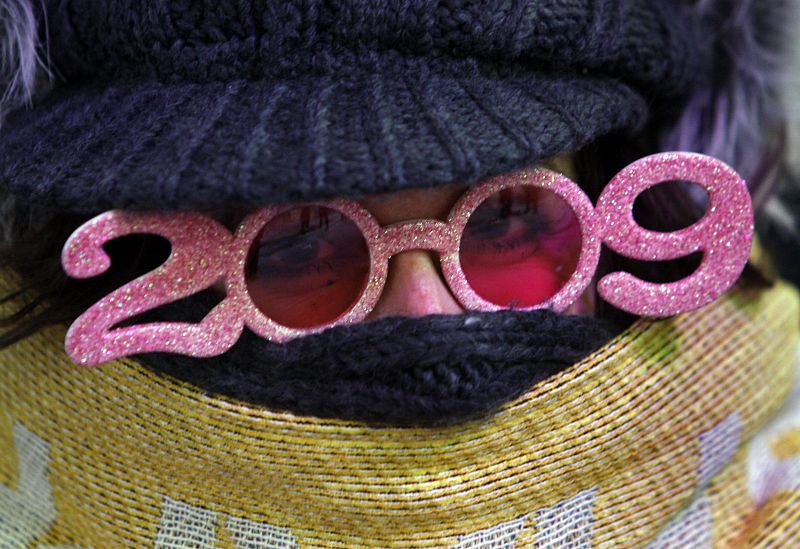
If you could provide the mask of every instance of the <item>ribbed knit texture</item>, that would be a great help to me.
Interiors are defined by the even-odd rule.
[[[214,2],[55,0],[46,2],[53,65],[67,82],[33,110],[12,115],[0,139],[0,183],[22,198],[55,208],[89,214],[112,208],[199,208],[364,194],[456,182],[469,183],[583,146],[601,134],[641,126],[651,104],[680,95],[690,86],[696,66],[691,36],[669,1],[615,0],[482,2],[430,1],[325,3],[307,1],[218,3]]]
[[[247,332],[230,352],[207,360],[171,354],[141,355],[140,360],[155,370],[183,380],[208,392],[271,408],[306,415],[401,425],[447,425],[492,412],[531,388],[535,384],[571,366],[608,341],[617,330],[601,321],[588,317],[558,315],[549,311],[507,312],[434,315],[418,318],[391,318],[332,329],[283,344],[273,344]],[[198,321],[212,305],[196,298],[153,315],[148,320],[174,319],[176,311],[184,321]]]

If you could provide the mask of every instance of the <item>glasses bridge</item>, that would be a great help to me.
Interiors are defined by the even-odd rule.
[[[418,220],[401,222],[386,227],[383,231],[381,240],[385,245],[388,256],[392,256],[405,251],[416,250],[429,250],[444,253],[454,249],[457,245],[458,231],[454,229],[452,225],[438,220]]]

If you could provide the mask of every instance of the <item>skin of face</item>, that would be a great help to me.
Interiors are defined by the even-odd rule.
[[[465,311],[451,293],[440,271],[436,254],[425,250],[410,250],[399,254],[390,259],[388,278],[379,302],[368,318],[373,319],[391,316],[402,316],[417,317],[432,314],[459,314]],[[460,185],[451,185],[428,189],[414,189],[364,198],[361,203],[383,226],[407,220],[422,219],[444,219],[466,188]],[[575,180],[575,171],[571,156],[563,155],[542,163],[543,167],[559,172]],[[579,300],[567,310],[567,314],[592,314],[594,289],[590,287]]]

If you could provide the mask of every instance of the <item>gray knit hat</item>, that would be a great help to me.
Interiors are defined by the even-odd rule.
[[[693,35],[672,0],[453,0],[433,2],[426,0],[323,2],[306,0],[225,2],[170,0],[44,0],[37,10],[60,85],[35,108],[11,114],[0,138],[0,184],[25,201],[66,212],[90,214],[112,208],[201,208],[362,194],[455,182],[469,183],[580,147],[607,133],[639,128],[653,107],[679,98],[689,88],[697,72]]]

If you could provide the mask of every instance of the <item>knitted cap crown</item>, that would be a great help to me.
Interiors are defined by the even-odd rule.
[[[463,1],[327,2],[313,1],[255,2],[181,2],[172,0],[122,1],[75,0],[62,4],[58,16],[69,24],[57,26],[63,33],[54,36],[55,61],[62,75],[82,73],[109,78],[150,78],[166,82],[209,82],[242,79],[289,78],[312,74],[332,74],[356,63],[368,68],[376,56],[392,51],[407,57],[474,59],[480,64],[526,63],[540,70],[587,73],[594,71],[651,89],[659,86],[663,95],[685,87],[688,43],[670,4],[640,0],[620,2],[596,1]]]
[[[622,0],[465,1],[327,2],[316,1],[230,2],[64,0],[44,2],[53,68],[66,81],[34,110],[13,115],[0,142],[0,178],[10,191],[36,203],[87,214],[111,208],[201,208],[362,194],[456,182],[469,183],[580,147],[602,134],[637,127],[647,118],[647,103],[676,97],[688,88],[695,72],[692,36],[670,1]]]

